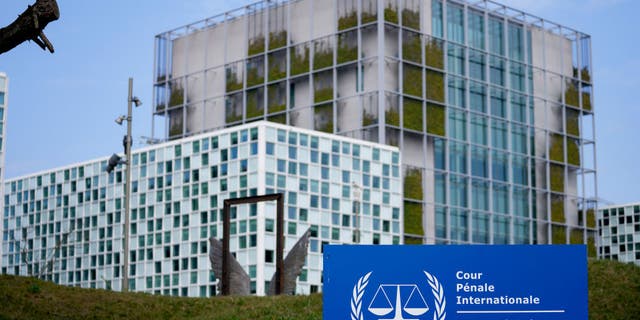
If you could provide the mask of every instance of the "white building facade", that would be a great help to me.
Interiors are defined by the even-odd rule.
[[[299,278],[296,293],[320,292],[322,283],[322,248],[325,243],[353,243],[355,232],[360,234],[360,244],[402,244],[403,226],[401,168],[400,154],[397,148],[339,136],[267,122],[255,122],[132,151],[132,166],[129,288],[133,291],[184,296],[209,296],[214,294],[216,284],[209,259],[209,236],[221,239],[223,200],[233,198],[283,192],[285,201],[285,254],[307,230],[311,230],[307,261]],[[5,181],[1,273],[38,276],[64,285],[121,290],[124,190],[124,167],[120,166],[110,174],[105,171],[107,157]],[[252,293],[263,295],[275,270],[275,232],[276,202],[234,206],[231,211],[231,251],[250,276]]]
[[[607,206],[598,209],[597,216],[597,223],[599,235],[598,248],[598,255],[600,258],[618,261],[626,263],[634,263],[640,266],[640,203],[631,203],[631,204]]]

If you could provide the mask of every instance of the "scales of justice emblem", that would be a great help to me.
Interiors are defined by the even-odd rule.
[[[433,320],[446,320],[446,314],[445,310],[446,304],[443,287],[436,277],[425,271],[424,272],[430,289],[433,296],[433,308],[430,308],[418,284],[380,284],[376,290],[371,300],[365,308],[372,314],[379,317],[378,320],[423,320],[428,311],[433,311]],[[351,303],[351,320],[365,320],[363,301],[365,290],[369,282],[369,278],[373,272],[370,272],[360,278],[353,288]]]
[[[425,314],[429,308],[421,292],[416,284],[381,284],[378,288],[368,308],[370,312],[378,316],[386,316],[393,312],[393,318],[379,320],[419,320],[417,319],[410,319],[402,317],[403,311],[412,316],[420,316]]]

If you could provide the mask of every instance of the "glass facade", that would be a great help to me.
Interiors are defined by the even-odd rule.
[[[609,206],[598,209],[596,221],[599,235],[599,240],[597,245],[598,255],[599,258],[612,260],[640,265],[640,204],[637,203],[633,204]]]
[[[311,232],[307,261],[298,280],[297,293],[309,293],[322,290],[322,245],[330,243],[354,243],[356,232],[362,244],[400,244],[403,232],[401,158],[397,148],[268,122],[257,122],[153,146],[132,152],[132,163],[129,289],[149,293],[182,296],[209,296],[215,294],[215,281],[209,258],[209,237],[222,238],[222,209],[224,199],[283,192],[285,201],[285,254],[309,228]],[[106,172],[107,157],[6,181],[2,222],[2,273],[38,276],[66,285],[121,290],[122,247],[125,170],[120,165],[110,174]],[[264,294],[275,269],[275,240],[276,202],[231,207],[230,249],[250,277],[252,293]]]
[[[156,36],[154,132],[171,139],[261,119],[400,147],[403,160],[405,243],[471,243],[510,244],[587,243],[594,253],[596,229],[585,222],[592,218],[596,204],[596,182],[594,120],[590,36],[491,1],[389,0],[302,0],[260,2]]]

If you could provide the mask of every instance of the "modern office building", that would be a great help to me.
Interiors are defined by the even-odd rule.
[[[261,119],[400,147],[404,190],[404,243],[441,243],[541,244],[587,243],[590,255],[595,255],[596,176],[591,38],[587,34],[491,1],[421,0],[265,0],[160,34],[155,38],[154,135],[175,139]]]
[[[597,214],[597,223],[599,236],[599,240],[597,244],[598,254],[600,258],[635,264],[640,266],[640,203],[632,203],[632,204],[608,206],[603,208],[599,208]]]
[[[329,134],[262,121],[186,138],[135,150],[132,155],[131,207],[129,288],[134,291],[185,296],[208,296],[214,294],[215,283],[209,258],[209,237],[222,238],[222,201],[232,198],[283,192],[285,201],[285,254],[310,227],[311,235],[306,263],[298,280],[297,294],[321,291],[322,269],[322,245],[328,243],[353,243],[358,233],[362,244],[401,244],[403,232],[401,158],[397,148]],[[5,184],[1,270],[2,274],[35,275],[65,285],[121,290],[125,168],[119,166],[110,174],[106,173],[107,157],[8,180]],[[265,202],[251,205],[239,205],[231,208],[230,249],[251,278],[251,290],[263,295],[275,270],[275,234],[276,202]]]
[[[8,100],[8,79],[5,73],[0,72],[0,195],[3,195],[3,190],[5,154],[5,134],[6,112]],[[3,205],[0,203],[0,212],[2,212]],[[0,257],[2,254],[2,246],[0,246]],[[0,233],[3,231],[2,226],[0,226]]]

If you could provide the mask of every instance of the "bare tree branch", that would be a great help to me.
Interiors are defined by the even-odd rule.
[[[44,50],[48,49],[51,53],[55,52],[53,46],[44,34],[43,30],[48,23],[59,19],[60,14],[56,0],[36,0],[35,4],[27,8],[23,13],[19,15],[17,19],[9,25],[0,29],[0,54],[9,51],[23,42],[28,40],[32,40]]]

